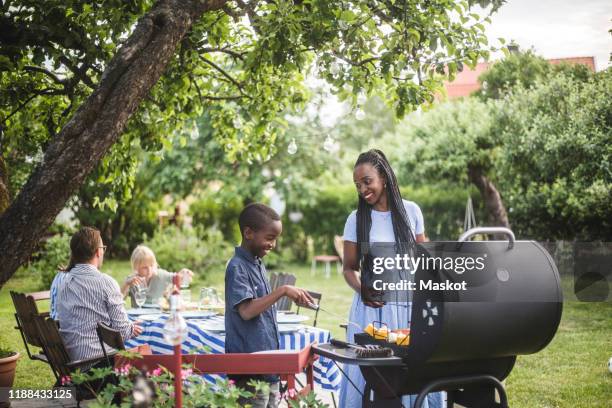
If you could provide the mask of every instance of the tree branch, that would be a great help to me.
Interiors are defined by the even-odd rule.
[[[65,86],[66,82],[65,80],[62,80],[53,73],[43,68],[35,66],[31,66],[27,65],[23,67],[25,71],[36,72],[42,73],[48,76],[49,77],[55,82],[61,85]]]
[[[247,53],[241,53],[225,48],[217,48],[205,47],[207,48],[203,48],[199,51],[202,53],[207,53],[218,52],[227,54],[237,59],[244,60],[244,55]]]
[[[248,16],[250,23],[255,32],[259,35],[261,35],[257,22],[258,17],[255,12],[255,8],[257,7],[259,0],[251,0],[248,4],[241,0],[236,0],[237,4],[245,11]]]
[[[216,101],[225,100],[237,100],[245,98],[249,98],[249,96],[247,95],[240,95],[220,96],[206,95],[202,95],[201,98],[204,99]]]
[[[46,88],[48,89],[41,90],[34,93],[22,103],[6,117],[3,119],[2,123],[6,123],[7,120],[17,113],[22,109],[30,102],[37,97],[43,95],[56,95],[63,94],[63,92],[57,89],[53,88]]]
[[[244,95],[243,88],[242,84],[241,84],[223,69],[213,62],[207,59],[200,55],[200,59],[215,69],[219,72],[229,80],[239,89],[240,93]]]
[[[86,74],[86,72],[89,67],[89,65],[83,63],[82,67],[80,68],[73,64],[68,58],[64,56],[60,56],[59,61],[63,64],[79,79],[86,85],[92,89],[95,89],[96,87],[92,80]]]

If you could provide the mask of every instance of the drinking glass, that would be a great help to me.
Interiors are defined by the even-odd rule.
[[[188,288],[190,284],[192,279],[190,275],[185,268],[179,272],[180,276],[180,289],[184,289]]]
[[[133,287],[133,291],[135,303],[137,304],[138,308],[142,308],[146,301],[148,291],[147,287],[141,284],[138,284]]]
[[[204,309],[210,305],[211,303],[211,288],[205,287],[200,289],[200,300],[199,305],[200,309]]]
[[[210,288],[209,292],[210,304],[213,305],[218,305],[220,302],[219,296],[215,288]]]

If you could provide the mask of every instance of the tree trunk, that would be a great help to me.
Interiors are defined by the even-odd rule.
[[[8,170],[4,159],[0,154],[0,215],[8,208],[10,201],[10,197],[8,185],[9,185],[8,178]]]
[[[29,256],[40,237],[52,223],[67,201],[76,191],[99,161],[120,136],[128,119],[161,76],[181,40],[190,28],[193,22],[205,12],[221,8],[228,0],[162,0],[140,19],[132,34],[109,63],[96,89],[52,141],[45,153],[43,163],[34,171],[21,191],[0,218],[0,288]]]
[[[482,169],[478,167],[468,167],[468,175],[471,182],[476,185],[484,201],[486,209],[489,215],[491,226],[502,226],[508,228],[510,228],[506,210],[500,195],[494,184],[484,175]]]

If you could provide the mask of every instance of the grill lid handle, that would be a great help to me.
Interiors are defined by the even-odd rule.
[[[475,235],[484,234],[488,235],[495,234],[504,234],[508,237],[509,241],[509,245],[508,249],[512,249],[514,245],[515,237],[513,232],[509,228],[501,227],[477,227],[467,230],[459,237],[458,241],[463,242],[468,240]]]

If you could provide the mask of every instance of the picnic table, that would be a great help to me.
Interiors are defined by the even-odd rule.
[[[212,331],[205,329],[214,326],[224,325],[224,317],[217,315],[205,318],[193,318],[186,319],[188,330],[188,334],[181,346],[182,354],[202,353],[225,354],[225,333],[219,330]],[[164,340],[163,327],[168,315],[161,315],[153,321],[143,321],[143,333],[136,338],[128,340],[125,344],[127,348],[131,348],[145,345],[149,345],[153,354],[173,354],[173,346]],[[331,337],[330,331],[310,326],[302,325],[300,329],[295,331],[280,333],[280,350],[293,351],[300,351],[310,344],[315,343],[328,343]],[[315,383],[325,390],[334,391],[339,390],[341,378],[340,372],[333,360],[321,357],[315,361],[313,370]],[[204,374],[207,381],[213,383],[221,376],[212,374]],[[138,316],[129,315],[131,320],[137,320]]]

